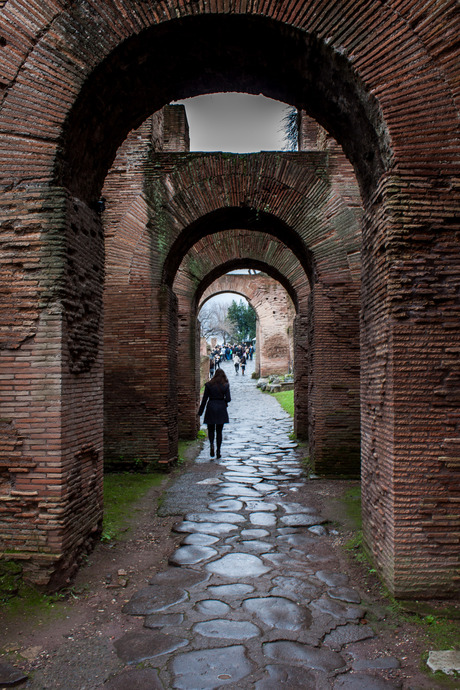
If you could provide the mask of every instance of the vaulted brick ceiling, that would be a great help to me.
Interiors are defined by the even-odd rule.
[[[184,258],[177,273],[173,288],[177,296],[186,296],[198,304],[204,291],[219,277],[232,270],[239,268],[254,268],[262,270],[277,280],[284,286],[295,305],[305,300],[310,291],[308,278],[298,259],[288,247],[277,239],[264,233],[249,230],[233,229],[207,236],[198,241],[189,251]]]

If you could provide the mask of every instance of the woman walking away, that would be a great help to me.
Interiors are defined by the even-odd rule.
[[[214,457],[215,453],[214,448],[214,438],[216,434],[217,453],[216,455],[217,459],[221,459],[222,430],[224,424],[229,422],[227,409],[227,405],[231,400],[230,390],[228,380],[224,370],[219,368],[211,380],[206,383],[198,414],[201,416],[206,408],[204,422],[208,428],[208,436],[210,444],[210,456]]]
[[[239,354],[234,354],[233,360],[235,369],[235,373],[238,374],[239,368],[240,359],[238,355]]]
[[[246,356],[244,352],[243,353],[240,359],[241,371],[242,375],[244,375],[246,366]]]

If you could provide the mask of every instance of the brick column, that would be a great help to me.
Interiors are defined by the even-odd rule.
[[[459,514],[459,392],[458,358],[460,347],[458,326],[459,322],[458,224],[455,220],[460,200],[449,180],[393,177],[384,181],[380,190],[385,208],[376,203],[366,221],[363,238],[362,397],[362,454],[363,516],[365,540],[391,591],[399,597],[423,598],[458,594]]]
[[[331,475],[359,475],[360,457],[359,371],[359,288],[353,284],[316,283],[310,297],[310,319],[308,335],[308,380],[309,430],[310,458],[317,473]]]
[[[7,278],[12,299],[10,312],[3,314],[3,340],[0,361],[2,388],[2,441],[0,453],[2,476],[0,511],[2,549],[24,564],[26,578],[40,586],[57,587],[75,572],[81,557],[88,549],[101,526],[102,512],[102,313],[103,235],[99,216],[76,199],[69,199],[64,189],[53,189],[15,195],[4,210],[15,222],[3,224],[5,250],[2,254],[2,277]],[[8,252],[14,237],[15,255]]]
[[[295,411],[294,420],[294,430],[297,437],[302,440],[308,440],[308,367],[309,361],[307,356],[308,340],[308,315],[298,314],[295,319],[294,324],[294,404]]]
[[[106,359],[104,387],[105,401],[105,436],[104,440],[106,461],[111,467],[122,467],[134,463],[157,466],[171,463],[177,458],[177,310],[175,295],[166,287],[154,287],[140,279],[133,280],[120,291],[114,285],[105,293],[106,315],[105,349]]]
[[[200,346],[199,331],[196,325],[196,319],[190,301],[182,296],[179,301],[178,318],[178,355],[177,370],[178,390],[177,394],[178,406],[178,429],[179,437],[183,439],[196,439],[199,428],[199,420],[197,413],[199,402],[200,380]]]

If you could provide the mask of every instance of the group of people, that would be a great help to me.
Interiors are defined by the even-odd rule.
[[[225,344],[216,346],[209,356],[209,376],[210,380],[214,376],[214,372],[219,369],[222,361],[233,361],[235,368],[235,373],[238,374],[240,366],[243,376],[247,361],[253,359],[254,351],[254,347],[251,343],[250,345],[240,343],[235,345]]]
[[[230,388],[227,376],[220,366],[222,360],[233,361],[236,375],[241,367],[241,374],[244,375],[247,359],[253,360],[254,349],[253,345],[238,344],[224,345],[215,348],[210,355],[209,381],[205,385],[198,413],[200,417],[204,414],[204,421],[208,429],[208,438],[210,445],[210,457],[220,459],[221,455],[222,433],[224,424],[229,422],[227,407],[231,399]]]

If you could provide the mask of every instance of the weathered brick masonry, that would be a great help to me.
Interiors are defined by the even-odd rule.
[[[96,211],[105,177],[125,136],[171,100],[226,89],[266,94],[306,110],[340,143],[355,171],[363,202],[361,309],[361,429],[365,539],[390,589],[399,596],[451,596],[458,591],[459,513],[458,325],[459,321],[458,213],[459,205],[459,18],[456,0],[422,1],[255,0],[163,1],[149,4],[142,0],[44,1],[9,0],[0,3],[0,157],[2,272],[0,379],[2,383],[2,531],[4,548],[27,558],[34,578],[46,582],[51,572],[69,574],[99,524],[102,429],[102,271],[101,220]],[[360,244],[359,231],[344,234],[346,217],[359,221],[358,209],[337,189],[341,175],[330,181],[336,155],[327,148],[313,154],[260,155],[253,158],[160,153],[159,169],[152,163],[143,194],[118,209],[137,233],[139,247],[126,246],[133,277],[131,288],[120,294],[120,307],[137,314],[136,346],[150,348],[151,338],[162,346],[151,359],[164,374],[163,389],[174,396],[175,300],[172,283],[185,254],[211,231],[257,230],[286,244],[299,259],[311,282],[311,315],[299,311],[296,318],[296,361],[308,339],[309,406],[324,398],[317,379],[318,344],[331,338],[337,353],[346,351],[348,334],[334,334],[327,319],[341,317],[344,297],[356,308]],[[174,456],[174,398],[170,410],[163,413],[170,432],[157,441],[162,454]],[[141,389],[147,420],[162,398],[152,399]],[[149,271],[153,290],[139,294]],[[252,225],[250,210],[257,210],[259,225]],[[142,321],[146,308],[153,310],[149,323]],[[130,347],[127,336],[114,354]],[[156,248],[145,263],[145,247]]]
[[[330,315],[329,323],[318,321],[314,333],[316,346],[315,377],[308,380],[313,391],[315,380],[322,380],[323,394],[311,395],[309,431],[312,459],[320,472],[359,473],[359,351],[357,297],[359,293],[355,254],[359,252],[358,191],[350,166],[337,147],[326,154],[316,151],[294,154],[223,155],[152,152],[147,145],[156,138],[157,120],[132,133],[120,150],[103,189],[107,202],[106,223],[118,223],[117,230],[108,226],[105,341],[106,457],[112,463],[136,459],[168,461],[174,456],[169,448],[159,454],[158,439],[167,433],[162,412],[171,406],[164,379],[167,370],[151,364],[156,352],[163,351],[168,344],[152,331],[137,333],[138,326],[160,317],[157,305],[143,303],[144,296],[158,288],[161,276],[178,297],[178,425],[182,437],[193,438],[198,430],[196,410],[199,391],[195,321],[200,295],[219,274],[244,265],[261,268],[284,284],[299,310],[307,314],[311,280],[320,300],[322,274],[327,283],[351,284],[341,295],[342,305]],[[298,435],[306,439],[309,425],[300,423],[307,400],[306,361],[301,357],[295,370],[298,378],[296,428]],[[346,351],[336,346],[347,330],[355,345]],[[329,354],[326,361],[318,355],[326,348]],[[308,250],[308,244],[314,245],[318,259]],[[262,342],[262,357],[269,346]],[[302,170],[308,170],[307,180],[302,177]],[[280,367],[285,372],[289,361]]]

